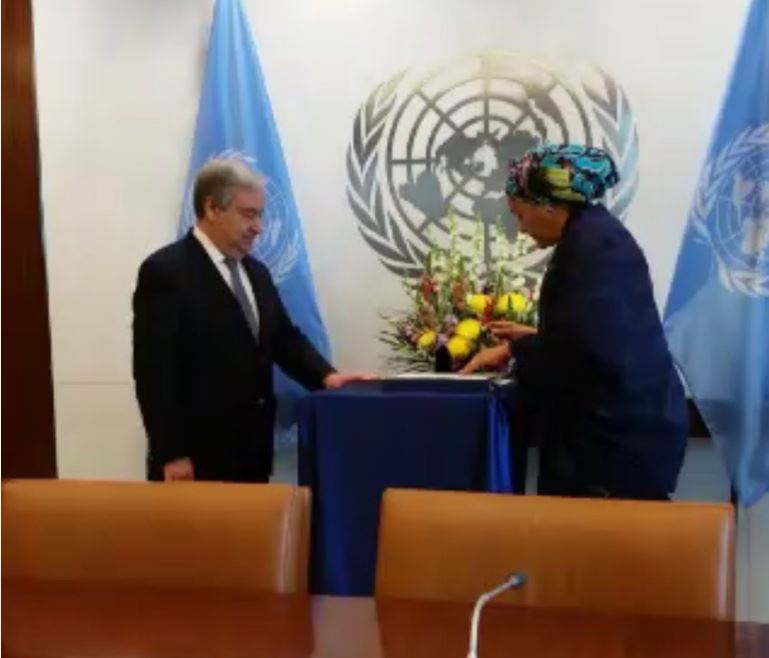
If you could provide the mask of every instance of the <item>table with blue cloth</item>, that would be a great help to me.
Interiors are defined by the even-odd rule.
[[[310,560],[310,589],[315,594],[367,596],[373,594],[380,501],[385,488],[412,488],[509,492],[513,489],[506,409],[513,391],[512,386],[489,380],[392,380],[353,385],[339,390],[315,392],[303,399],[299,413],[299,483],[312,489],[312,546]]]

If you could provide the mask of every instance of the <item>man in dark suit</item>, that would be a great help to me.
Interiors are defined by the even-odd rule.
[[[205,480],[266,482],[272,472],[273,436],[276,403],[273,391],[273,364],[277,363],[287,374],[309,389],[336,388],[360,376],[338,374],[290,320],[267,268],[248,254],[261,229],[265,195],[263,180],[238,159],[216,159],[208,162],[197,174],[192,199],[198,223],[187,236],[149,256],[140,267],[134,299],[133,364],[137,396],[149,440],[148,478],[152,480]]]

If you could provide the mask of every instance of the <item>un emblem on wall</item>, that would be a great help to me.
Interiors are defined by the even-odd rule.
[[[704,168],[691,216],[691,226],[712,250],[716,261],[721,282],[729,290],[753,296],[769,296],[769,122],[759,127],[745,130],[729,142]]]
[[[373,90],[357,114],[347,156],[349,203],[357,218],[361,234],[389,270],[403,277],[419,276],[432,241],[448,235],[450,209],[459,221],[460,237],[471,240],[478,222],[482,223],[484,251],[488,258],[494,238],[491,227],[500,220],[509,240],[516,238],[517,224],[508,212],[504,189],[509,161],[542,141],[557,143],[573,142],[602,147],[614,155],[622,180],[604,200],[613,213],[623,220],[638,183],[638,137],[627,96],[613,79],[599,69],[586,70],[575,84],[558,71],[521,54],[495,50],[468,56],[423,75],[403,71]],[[528,256],[526,266],[540,270],[548,254],[538,250]]]

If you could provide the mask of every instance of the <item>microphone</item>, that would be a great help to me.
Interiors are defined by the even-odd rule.
[[[469,649],[467,658],[478,658],[477,650],[478,644],[478,634],[481,612],[486,603],[500,594],[509,589],[515,589],[520,587],[526,583],[526,575],[521,572],[515,572],[505,581],[495,588],[481,595],[476,601],[472,615],[471,621]]]

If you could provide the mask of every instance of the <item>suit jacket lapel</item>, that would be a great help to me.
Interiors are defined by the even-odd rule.
[[[190,231],[185,239],[189,256],[197,279],[196,283],[200,286],[200,294],[209,296],[216,307],[211,312],[221,311],[231,315],[250,337],[252,344],[257,346],[242,310],[232,291],[223,278],[220,272],[196,237]],[[260,337],[262,330],[260,321]]]

